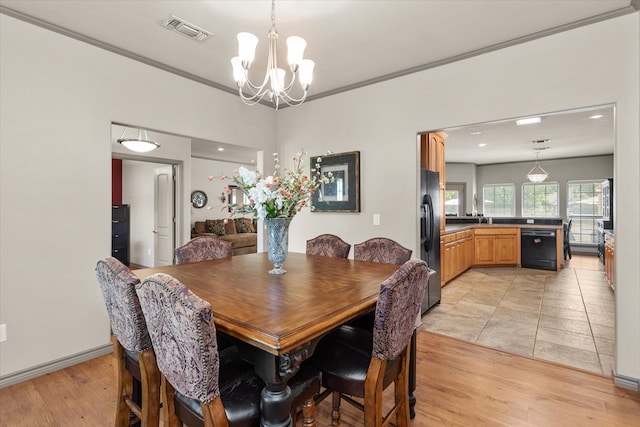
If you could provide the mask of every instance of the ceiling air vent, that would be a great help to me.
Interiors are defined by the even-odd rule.
[[[166,28],[170,30],[178,32],[186,36],[199,42],[203,42],[212,36],[212,33],[202,29],[178,17],[171,15],[170,18],[160,24]]]

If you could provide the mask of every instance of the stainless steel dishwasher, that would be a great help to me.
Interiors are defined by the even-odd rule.
[[[556,231],[547,229],[522,228],[521,233],[521,266],[525,268],[534,268],[557,271],[557,262]]]

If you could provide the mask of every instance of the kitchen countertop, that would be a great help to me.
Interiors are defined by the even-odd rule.
[[[486,224],[466,224],[446,225],[444,235],[453,233],[463,231],[479,228],[523,228],[546,229],[562,229],[562,225],[552,225],[530,224]]]

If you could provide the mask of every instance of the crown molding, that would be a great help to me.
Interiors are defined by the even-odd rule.
[[[640,11],[640,0],[631,0],[630,5],[625,7],[527,35],[441,60],[417,66],[320,93],[307,96],[305,103],[371,85],[427,70],[531,41],[570,30],[600,22]],[[4,6],[0,4],[0,13],[32,24],[92,45],[111,52],[202,84],[231,94],[238,95],[237,89],[229,87],[149,58],[75,32]],[[272,107],[271,103],[263,100],[261,104]],[[290,108],[285,105],[278,109]]]

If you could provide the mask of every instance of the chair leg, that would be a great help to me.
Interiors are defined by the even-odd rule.
[[[409,361],[408,352],[411,345],[410,343],[408,347],[403,353],[402,358],[403,368],[400,373],[394,384],[395,404],[397,408],[396,417],[397,422],[396,427],[410,427],[409,395],[408,386],[408,367]]]
[[[115,427],[125,427],[129,426],[130,420],[130,409],[126,402],[132,394],[133,388],[133,378],[131,374],[126,368],[124,360],[125,355],[124,350],[120,343],[118,342],[116,337],[112,335],[111,338],[114,350],[114,356],[116,360],[118,373],[118,391],[115,420]]]
[[[150,427],[159,425],[160,417],[160,399],[161,375],[157,367],[155,356],[153,350],[148,350],[142,353],[138,353],[138,360],[140,367],[141,375],[143,383],[142,390],[142,427]]]
[[[338,392],[333,391],[332,396],[332,426],[338,426],[340,423],[340,412],[341,394]]]
[[[303,420],[303,427],[316,427],[315,410],[315,403],[313,398],[308,398],[304,403],[302,408]],[[295,426],[295,419],[293,425],[291,426]]]

